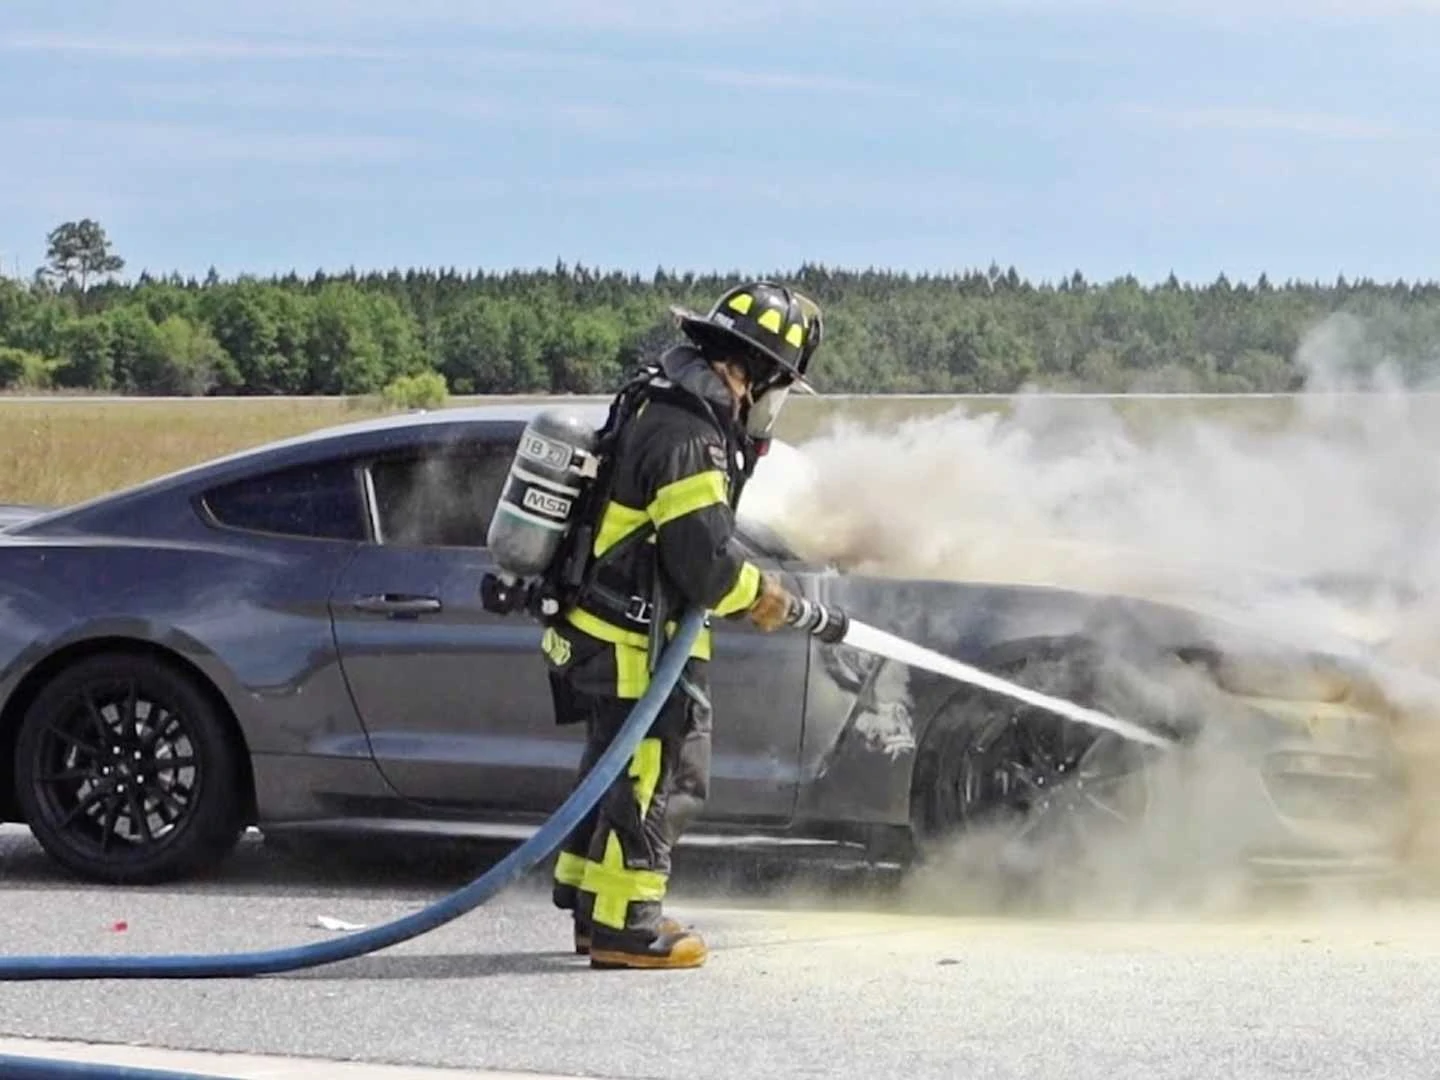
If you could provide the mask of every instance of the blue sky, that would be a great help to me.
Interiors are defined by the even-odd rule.
[[[156,0],[0,0],[0,265],[28,274],[43,258],[45,232],[65,219],[99,218],[133,272],[272,272],[421,266],[550,267],[557,259],[608,268],[781,271],[805,262],[932,272],[1011,264],[1035,280],[1068,274],[1249,278],[1440,277],[1440,0],[778,0],[758,6],[675,0],[252,0],[228,5]]]

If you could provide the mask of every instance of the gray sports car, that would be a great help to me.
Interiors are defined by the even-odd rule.
[[[534,621],[486,613],[479,598],[489,520],[522,428],[538,405],[424,411],[342,426],[270,444],[63,509],[9,508],[0,540],[0,820],[25,823],[57,862],[89,880],[148,883],[196,873],[224,857],[248,824],[264,831],[469,834],[533,828],[568,794],[580,752],[579,732],[554,725]],[[1120,833],[1190,837],[1188,852],[1225,850],[1252,865],[1349,867],[1392,864],[1406,835],[1405,786],[1391,731],[1394,710],[1349,660],[1277,646],[1226,621],[1176,604],[1062,588],[858,576],[802,560],[776,529],[741,509],[743,542],[752,557],[788,576],[791,587],[873,624],[1024,684],[1128,716],[1175,740],[1167,752],[1069,723],[1023,703],[796,633],[761,634],[742,622],[717,623],[712,672],[717,713],[712,791],[696,836],[816,840],[861,845],[871,858],[911,861],[954,841],[997,837],[1017,877],[1084,856]]]

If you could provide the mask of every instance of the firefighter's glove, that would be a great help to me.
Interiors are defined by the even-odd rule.
[[[762,574],[759,595],[749,610],[749,619],[764,632],[771,632],[786,626],[796,599],[782,585],[777,577],[769,574]]]

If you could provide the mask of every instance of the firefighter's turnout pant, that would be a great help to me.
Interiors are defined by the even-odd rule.
[[[672,847],[702,807],[708,795],[712,730],[712,714],[705,660],[692,655],[676,688],[671,692],[626,769],[563,844],[554,868],[555,903],[575,911],[579,923],[649,935],[658,928],[670,873]],[[645,651],[629,644],[601,641],[569,626],[546,631],[545,646],[558,722],[584,723],[586,735],[577,783],[586,775],[611,742],[649,684]],[[630,677],[616,680],[628,666]]]

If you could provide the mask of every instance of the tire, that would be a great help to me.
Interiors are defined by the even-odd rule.
[[[958,863],[963,872],[954,879],[993,902],[1067,903],[1079,896],[1126,841],[1145,826],[1153,800],[1150,767],[1153,752],[1121,737],[1076,724],[1007,697],[966,688],[949,698],[937,711],[920,745],[912,803],[912,825],[920,867],[943,876]],[[1101,709],[1093,665],[1084,652],[1056,648],[993,669],[997,675],[1039,691]]]
[[[15,760],[16,790],[25,821],[49,856],[80,878],[107,884],[153,884],[187,877],[215,865],[234,848],[243,830],[242,751],[226,718],[194,679],[153,657],[106,653],[85,659],[55,675],[25,712],[17,742]]]

